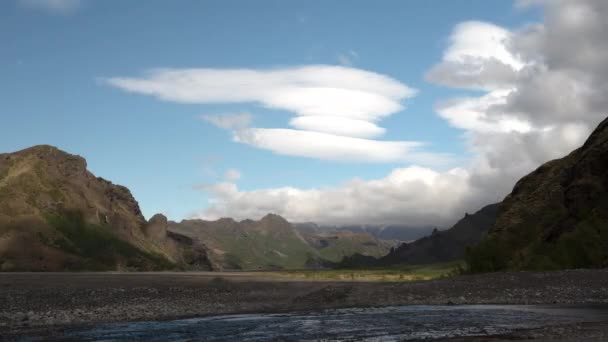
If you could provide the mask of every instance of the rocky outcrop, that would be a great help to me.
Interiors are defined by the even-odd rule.
[[[161,214],[156,214],[149,220],[144,229],[146,236],[153,241],[162,243],[167,237],[168,218]]]
[[[144,229],[146,236],[161,250],[167,255],[169,259],[182,269],[204,271],[210,271],[215,269],[210,261],[207,248],[204,243],[196,239],[174,232],[169,231],[169,221],[163,214],[155,214],[148,222]]]

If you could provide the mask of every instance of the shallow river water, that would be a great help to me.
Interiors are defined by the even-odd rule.
[[[464,306],[403,306],[376,308],[362,308],[326,310],[315,312],[279,314],[251,314],[229,315],[156,322],[141,322],[104,324],[86,328],[76,328],[65,331],[66,336],[79,340],[110,341],[192,341],[275,341],[352,341],[395,341],[506,333],[517,329],[538,327],[557,324],[590,321],[608,320],[608,306],[516,306],[466,305]]]

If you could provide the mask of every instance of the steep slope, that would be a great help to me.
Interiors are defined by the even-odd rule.
[[[492,271],[506,269],[547,269],[593,267],[608,267],[608,119],[602,122],[591,135],[583,146],[562,159],[550,161],[520,180],[502,203],[496,223],[482,243],[469,251],[467,259],[472,271]]]
[[[421,264],[451,261],[461,259],[465,256],[465,249],[469,246],[476,245],[493,225],[496,219],[499,204],[493,204],[485,207],[471,215],[467,214],[450,229],[443,231],[436,230],[430,235],[410,243],[405,243],[392,251],[377,262],[381,265],[406,264]]]
[[[185,220],[179,223],[170,222],[168,231],[183,235],[199,241],[204,241],[209,251],[209,257],[215,269],[238,269],[247,270],[270,269],[297,269],[320,263],[319,255],[293,227],[289,222],[277,215],[270,214],[258,221],[246,220],[238,222],[229,218],[225,218],[215,221],[193,220]]]
[[[0,266],[2,270],[123,270],[127,269],[148,270],[170,268],[178,255],[176,250],[168,251],[165,241],[150,239],[144,231],[148,225],[130,191],[126,188],[94,176],[86,169],[86,161],[81,157],[69,154],[51,146],[36,146],[14,153],[0,154]]]

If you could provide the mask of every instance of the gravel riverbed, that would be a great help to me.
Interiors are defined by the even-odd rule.
[[[466,304],[608,304],[608,270],[572,270],[553,272],[519,272],[461,276],[439,280],[393,283],[298,281],[258,276],[255,272],[249,273],[49,273],[0,273],[0,335],[7,339],[18,334],[44,330],[53,331],[68,326],[92,324],[103,322],[161,320],[210,315],[241,313],[286,312],[332,308],[405,305]],[[596,322],[588,325],[573,324],[559,328],[539,329],[520,333],[522,337],[541,339],[553,336],[590,335],[589,340],[605,340],[608,325]],[[512,339],[508,336],[496,336],[493,340]],[[560,329],[561,333],[557,335],[550,334]]]

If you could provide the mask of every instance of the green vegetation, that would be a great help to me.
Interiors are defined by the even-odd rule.
[[[171,269],[174,265],[162,256],[141,250],[113,235],[107,227],[87,224],[79,211],[67,211],[59,215],[47,215],[47,221],[63,235],[51,242],[45,237],[41,238],[42,242],[46,242],[59,249],[71,254],[81,257],[81,261],[66,265],[66,270],[74,271],[81,270],[94,270],[98,271],[115,269],[120,264],[126,269],[149,270]]]
[[[463,264],[460,260],[455,262],[421,265],[401,265],[384,268],[356,269],[308,270],[269,272],[263,272],[260,274],[272,277],[276,277],[302,280],[321,281],[359,281],[374,282],[378,281],[393,282],[428,280],[446,277],[455,276],[461,272]]]
[[[511,256],[506,245],[502,242],[495,238],[488,238],[479,243],[477,246],[466,248],[465,259],[467,267],[467,271],[474,273],[491,272],[505,269]]]
[[[510,240],[502,241],[495,237],[491,237],[483,241],[477,246],[467,250],[466,259],[469,270],[474,273],[483,272],[490,272],[502,270],[552,270],[608,266],[608,224],[596,215],[592,215],[575,225],[570,231],[562,234],[554,241],[547,241],[539,239],[542,234],[538,234],[539,238],[530,237],[530,232],[534,233],[536,229],[528,229],[529,233],[522,236],[512,236]]]
[[[231,231],[220,229],[216,229],[208,233],[203,241],[216,241],[210,245],[216,245],[227,253],[223,257],[225,267],[231,269],[255,270],[259,269],[280,268],[286,269],[293,268],[302,268],[310,257],[311,249],[301,240],[294,235],[290,234],[284,234],[280,237],[272,237],[257,231],[249,231],[245,234],[235,233]]]
[[[378,258],[387,254],[390,250],[390,245],[384,241],[376,243],[368,238],[366,235],[356,235],[350,236],[346,235],[337,237],[330,242],[327,247],[319,248],[317,250],[321,259],[327,260],[333,262],[338,262],[342,261],[344,257],[351,256],[358,253],[359,254],[371,256]]]

